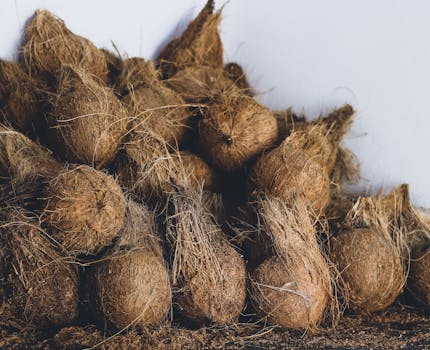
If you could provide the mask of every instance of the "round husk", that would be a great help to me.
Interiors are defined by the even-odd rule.
[[[258,103],[250,97],[237,94],[222,94],[216,102],[208,107],[204,114],[203,119],[199,124],[199,134],[201,146],[209,162],[210,163],[228,172],[238,168],[244,165],[263,151],[273,145],[277,138],[278,132],[276,120],[269,110]]]
[[[165,81],[165,84],[180,95],[181,95],[184,100],[191,103],[210,103],[218,96],[224,93],[237,92],[233,82],[229,80],[224,70],[208,66],[191,66],[179,71],[173,76]]]
[[[427,249],[421,257],[411,260],[408,280],[407,287],[410,293],[418,302],[427,307],[430,307],[430,249]]]
[[[179,70],[189,66],[206,65],[218,68],[222,68],[223,64],[223,48],[218,29],[221,18],[221,12],[214,13],[214,0],[208,0],[208,1],[197,17],[191,22],[181,36],[170,41],[159,55],[157,64],[163,74],[164,79],[171,77]]]
[[[49,182],[44,191],[45,203],[43,215],[44,222],[53,229],[53,237],[69,251],[75,254],[86,253],[95,254],[111,242],[123,225],[125,212],[125,200],[122,190],[111,176],[87,166],[74,166],[69,169],[64,170]]]
[[[270,322],[284,328],[299,329],[303,330],[316,328],[321,321],[328,302],[328,295],[324,285],[319,285],[315,283],[314,278],[318,276],[313,275],[308,266],[301,260],[296,261],[292,260],[287,264],[280,258],[273,257],[266,260],[253,271],[251,275],[251,296],[254,304],[261,315],[267,317]]]
[[[225,237],[223,232],[205,206],[204,192],[194,190],[174,194],[169,198],[172,212],[167,221],[167,236],[172,248],[172,266],[173,281],[179,289],[177,295],[177,302],[185,317],[196,324],[203,324],[209,322],[224,324],[236,321],[245,305],[246,293],[246,271],[243,258],[234,250]]]
[[[308,208],[316,218],[322,215],[330,201],[330,175],[335,165],[340,143],[351,121],[353,110],[351,106],[346,105],[323,118],[311,123],[305,124],[291,133],[279,146],[263,155],[259,158],[251,170],[249,182],[250,189],[269,194],[289,202],[294,202],[297,197],[305,201]]]
[[[87,39],[73,33],[66,27],[63,21],[46,10],[37,10],[26,26],[25,31],[25,41],[22,49],[24,64],[31,77],[33,75],[40,76],[51,83],[51,87],[55,88],[55,84],[60,73],[61,66],[65,64],[70,64],[78,66],[83,70],[100,78],[106,83],[108,80],[108,72],[106,59],[103,53]]]
[[[21,318],[27,323],[40,328],[47,328],[58,327],[71,324],[78,318],[78,307],[79,297],[78,288],[79,280],[77,271],[71,259],[67,259],[58,250],[40,227],[36,219],[30,219],[28,214],[19,209],[7,208],[7,218],[1,227],[2,243],[6,245],[6,260],[9,266],[5,285],[9,292],[9,301],[15,311],[15,317]],[[5,215],[5,208],[1,213]]]
[[[402,259],[395,248],[393,243],[389,241],[375,230],[370,228],[357,228],[340,233],[333,242],[331,258],[340,273],[344,286],[342,292],[344,298],[348,303],[349,308],[358,313],[368,314],[376,311],[383,310],[391,304],[401,292],[404,281]]]
[[[159,198],[168,193],[176,191],[177,189],[192,188],[198,189],[202,187],[206,190],[212,190],[215,186],[215,177],[211,168],[199,156],[187,151],[175,151],[169,152],[156,143],[153,146],[147,147],[141,152],[137,149],[130,150],[126,145],[128,156],[118,160],[117,169],[118,181],[130,192],[148,199],[154,196]]]
[[[51,126],[55,129],[60,144],[66,148],[66,159],[71,162],[78,161],[101,169],[112,160],[120,146],[127,131],[127,112],[111,89],[101,85],[84,71],[72,66],[62,66],[57,99],[53,104],[53,110],[49,118]]]
[[[127,107],[131,120],[129,127],[130,131],[129,138],[127,143],[130,144],[143,142],[146,137],[150,136],[161,140],[172,146],[179,144],[186,130],[186,125],[190,117],[190,114],[183,99],[177,93],[159,83],[148,86],[144,85],[133,90],[130,94],[123,98],[122,102]]]
[[[17,63],[5,61],[0,59],[0,120],[3,120],[23,132],[27,132],[31,131],[32,126],[39,116],[41,111],[40,105],[38,101],[38,97],[35,91],[35,84],[31,78],[21,69]]]
[[[120,251],[115,253],[92,266],[89,272],[88,288],[90,293],[89,301],[100,322],[104,321],[118,329],[122,329],[132,324],[142,328],[149,325],[161,322],[165,317],[170,308],[171,296],[169,277],[166,267],[161,257],[147,249],[141,249],[137,248],[129,251]]]

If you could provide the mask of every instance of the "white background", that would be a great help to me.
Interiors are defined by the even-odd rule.
[[[310,117],[314,117],[346,102],[352,103],[358,112],[353,128],[346,141],[361,160],[364,179],[361,186],[375,191],[384,185],[387,189],[403,182],[410,182],[413,201],[420,206],[430,207],[430,164],[430,3],[426,0],[363,0],[359,1],[331,0],[268,0],[264,1],[230,0],[224,7],[221,29],[226,61],[233,60],[243,65],[252,83],[260,94],[260,101],[272,108],[282,109],[291,106],[298,112],[304,112]],[[111,40],[116,44],[122,53],[152,58],[173,35],[180,33],[189,20],[193,18],[204,4],[205,0],[159,0],[153,1],[109,0],[1,0],[0,5],[0,58],[15,58],[25,22],[36,8],[47,8],[62,18],[73,31],[92,40],[97,46],[111,48]],[[217,0],[217,6],[221,7],[226,2]]]

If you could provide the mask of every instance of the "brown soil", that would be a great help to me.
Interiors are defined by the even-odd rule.
[[[295,331],[284,331],[274,328],[264,328],[246,324],[240,324],[236,326],[203,328],[198,330],[189,330],[163,326],[148,328],[140,335],[132,332],[126,335],[120,335],[104,342],[96,349],[238,349],[258,350],[263,349],[410,349],[430,349],[430,335],[429,331],[430,315],[418,310],[395,305],[384,312],[370,317],[354,316],[347,316],[342,319],[335,330],[324,330],[313,333],[302,333]],[[62,330],[57,335],[36,344],[17,335],[0,332],[0,348],[5,349],[81,349],[91,347],[103,341],[101,334],[93,328],[70,327]]]

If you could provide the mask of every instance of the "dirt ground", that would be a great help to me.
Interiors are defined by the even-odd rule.
[[[246,324],[227,327],[213,327],[196,330],[189,330],[165,326],[148,329],[139,334],[133,332],[108,338],[102,336],[100,332],[92,327],[71,327],[60,330],[57,334],[45,339],[36,340],[29,335],[3,332],[0,336],[0,349],[65,349],[70,350],[91,348],[112,350],[121,349],[226,349],[247,349],[251,350],[268,349],[430,349],[430,314],[417,309],[396,305],[384,312],[370,317],[344,316],[335,330],[329,330],[319,331],[313,334],[295,332]]]

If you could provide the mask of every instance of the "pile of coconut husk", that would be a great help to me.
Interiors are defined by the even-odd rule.
[[[359,179],[358,161],[341,143],[353,120],[354,108],[346,104],[312,121],[289,110],[276,112],[259,103],[241,67],[235,63],[225,64],[219,30],[221,11],[214,10],[214,2],[210,0],[182,34],[168,43],[155,61],[113,53],[72,32],[60,18],[45,10],[37,10],[26,24],[19,62],[0,61],[0,302],[1,345],[27,348],[32,340],[54,339],[55,346],[117,348],[144,347],[149,333],[169,329],[212,329],[247,323],[256,336],[263,336],[265,327],[314,332],[334,328],[346,313],[367,315],[387,309],[402,294],[425,308],[430,305],[430,219],[411,205],[407,184],[372,196],[344,191],[345,184]]]

